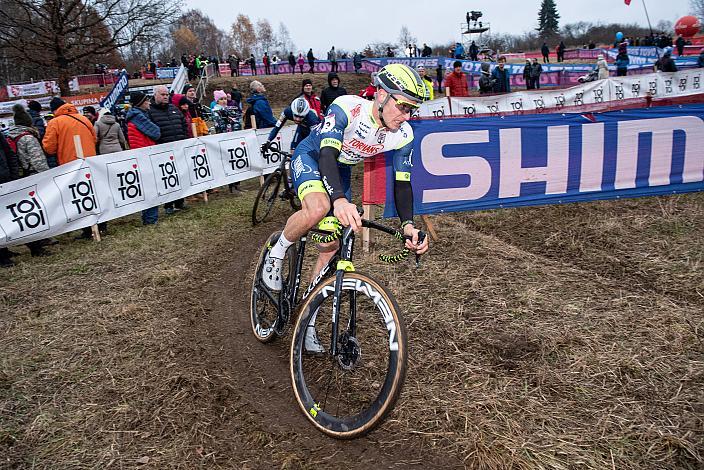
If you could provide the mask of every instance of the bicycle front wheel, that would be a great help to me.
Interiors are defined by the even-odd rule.
[[[312,292],[301,308],[301,312],[294,330],[291,351],[291,371],[294,394],[304,414],[317,429],[334,438],[349,439],[363,436],[379,425],[393,407],[400,394],[404,382],[407,363],[406,329],[395,300],[385,287],[367,275],[351,272],[344,275],[340,306],[337,341],[338,352],[334,357],[331,352],[332,324],[332,311],[335,277],[330,277]],[[311,335],[314,329],[325,353],[315,356],[306,351],[306,334]]]
[[[282,176],[280,171],[276,170],[265,179],[264,183],[260,188],[257,195],[252,212],[252,224],[255,226],[265,221],[269,215],[278,197]]]

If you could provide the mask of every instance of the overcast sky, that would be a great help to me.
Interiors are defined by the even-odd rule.
[[[200,9],[214,20],[218,27],[228,32],[238,13],[248,15],[253,22],[261,18],[267,18],[276,32],[281,21],[288,27],[292,40],[300,52],[312,47],[317,57],[324,58],[323,53],[333,46],[350,51],[363,49],[366,44],[377,42],[397,43],[401,27],[405,24],[418,41],[419,47],[423,42],[440,44],[461,39],[460,24],[465,21],[465,13],[470,10],[481,10],[484,14],[483,20],[490,22],[493,33],[520,33],[536,27],[540,0],[455,0],[355,1],[334,0],[322,1],[312,0],[302,1],[290,0],[231,2],[220,0],[186,0],[187,7]],[[642,0],[634,0],[627,7],[623,0],[555,0],[561,17],[560,25],[581,21],[610,23],[617,22],[647,24]],[[689,13],[689,0],[645,0],[653,27],[660,20],[674,21]]]

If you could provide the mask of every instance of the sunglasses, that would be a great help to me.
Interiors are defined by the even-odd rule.
[[[412,117],[416,116],[419,110],[419,106],[417,103],[413,103],[406,101],[398,99],[392,94],[389,96],[393,99],[398,110],[405,114],[409,114]]]

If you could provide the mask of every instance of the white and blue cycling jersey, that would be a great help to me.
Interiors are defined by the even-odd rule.
[[[321,149],[331,147],[339,151],[337,161],[344,193],[349,198],[349,190],[350,166],[381,153],[388,151],[395,151],[393,164],[396,181],[409,182],[412,164],[413,131],[408,123],[404,122],[398,130],[392,131],[385,127],[374,118],[372,113],[374,102],[354,95],[345,95],[339,97],[331,104],[323,121],[311,130],[311,134],[297,146],[294,153],[291,166],[294,186],[300,198],[311,192],[333,192],[322,183],[318,165]]]

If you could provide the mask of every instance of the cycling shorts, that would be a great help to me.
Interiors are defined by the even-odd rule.
[[[291,163],[290,170],[294,189],[301,201],[309,193],[316,192],[328,194],[322,182],[317,159],[308,152],[298,152],[298,146]],[[337,166],[339,171],[344,193],[348,201],[351,201],[351,165],[338,162]]]

